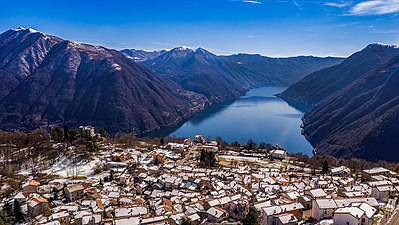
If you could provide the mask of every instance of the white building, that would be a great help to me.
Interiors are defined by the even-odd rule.
[[[332,218],[334,212],[338,207],[334,200],[332,199],[314,199],[312,205],[311,217],[317,220],[323,219],[326,218]]]
[[[286,155],[287,157],[287,152],[285,150],[279,149],[275,149],[277,150],[271,150],[270,152],[270,156],[275,159],[285,159]]]
[[[334,224],[341,225],[339,224],[346,225],[359,225],[357,224],[365,225],[369,225],[373,224],[374,220],[374,215],[376,211],[376,209],[366,203],[355,203],[351,205],[352,206],[337,209],[334,213]]]

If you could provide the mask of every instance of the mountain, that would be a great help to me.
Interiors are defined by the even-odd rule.
[[[69,41],[27,29],[8,30],[0,36],[0,46],[4,49],[8,49],[8,57],[2,57],[1,63],[7,72],[2,75],[2,79],[7,76],[22,77],[18,80],[19,84],[8,93],[0,102],[0,123],[2,129],[24,129],[29,130],[37,127],[58,124],[65,124],[71,126],[87,124],[103,127],[111,133],[120,131],[142,133],[176,125],[201,110],[208,104],[208,100],[203,96],[183,89],[173,82],[135,62],[116,50]],[[35,57],[26,59],[26,55]],[[8,62],[15,62],[12,67]],[[12,47],[22,46],[16,50]]]
[[[1,34],[0,35],[0,100],[7,95],[24,79],[33,73],[42,62],[52,47],[62,40],[58,38],[50,35],[44,35],[44,34],[32,29],[28,29],[21,27],[21,28],[9,30]]]
[[[221,58],[201,48],[199,48],[195,51],[189,48],[179,47],[171,50],[154,59],[143,62],[144,65],[158,72],[168,78],[174,81],[184,88],[204,95],[214,102],[220,103],[224,101],[234,99],[245,93],[249,88],[249,86],[234,78],[231,71],[227,67],[226,62]]]
[[[383,160],[395,162],[399,161],[399,143],[396,139],[399,133],[399,48],[395,46],[378,44],[371,44],[361,51],[356,53],[339,65],[318,72],[319,78],[317,79],[315,74],[311,74],[312,79],[307,77],[297,83],[307,81],[309,85],[320,84],[314,88],[314,93],[306,93],[305,96],[316,96],[321,93],[325,96],[315,99],[316,106],[303,117],[304,127],[304,134],[315,148],[318,154],[335,156],[348,158],[355,157],[374,161]],[[295,84],[290,88],[294,88],[299,84]],[[325,87],[325,93],[321,91]],[[313,83],[308,82],[313,79]]]
[[[342,62],[345,58],[327,57],[303,56],[283,58],[274,58],[258,55],[260,54],[238,54],[236,55],[227,56],[223,58],[230,61],[238,67],[252,74],[255,74],[264,79],[265,84],[281,86],[288,86],[296,82],[305,76],[313,72],[336,65]]]
[[[361,77],[366,73],[384,64],[395,55],[399,53],[399,49],[386,45],[377,43],[368,45],[365,49],[354,54],[340,64],[329,68],[312,73],[291,86],[284,92],[278,95],[280,97],[288,101],[294,102],[305,105],[314,106],[332,94],[344,88]]]
[[[284,86],[296,81],[311,72],[341,63],[343,59],[339,58],[296,57],[290,58],[270,58],[258,55],[253,55],[243,54],[228,56],[217,56],[202,48],[195,50],[183,47],[177,47],[155,58],[143,62],[141,63],[147,67],[156,71],[179,84],[185,89],[200,93],[206,96],[213,102],[221,102],[234,99],[241,95],[251,88],[256,87],[272,85],[277,86]]]
[[[133,49],[124,49],[120,51],[120,52],[129,58],[130,58],[136,61],[137,62],[139,62],[155,58],[166,52],[166,50],[156,51],[152,51]]]

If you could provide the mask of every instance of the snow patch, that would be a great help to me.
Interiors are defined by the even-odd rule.
[[[18,31],[22,31],[27,30],[31,33],[40,33],[40,32],[32,28],[18,27],[20,28],[14,29],[11,30]]]
[[[82,161],[75,163],[72,162],[72,160],[65,157],[62,157],[58,162],[52,165],[49,169],[44,171],[45,173],[58,175],[65,178],[67,177],[74,176],[80,176],[91,177],[94,173],[94,169],[96,164],[101,162],[100,158],[95,158],[95,159],[88,162]]]
[[[185,46],[182,46],[174,48],[175,50],[184,51],[189,50],[193,51],[194,49],[190,47]]]
[[[375,45],[387,47],[394,48],[399,48],[399,47],[395,45],[391,45],[379,42],[377,42],[370,45]]]
[[[115,63],[113,63],[112,66],[113,69],[118,70],[122,70],[121,66],[119,64]]]

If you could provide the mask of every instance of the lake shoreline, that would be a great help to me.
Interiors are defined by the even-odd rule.
[[[246,94],[237,99],[219,104],[213,105],[198,113],[189,119],[171,128],[167,128],[150,134],[146,134],[141,136],[154,137],[175,136],[181,138],[187,137],[192,139],[196,134],[200,134],[214,138],[218,135],[228,142],[237,141],[241,144],[245,144],[249,139],[253,139],[256,143],[263,142],[273,144],[278,144],[286,149],[291,153],[303,153],[311,156],[313,148],[301,133],[301,119],[304,113],[302,110],[297,108],[275,95],[286,89],[286,87],[267,86],[249,90]]]

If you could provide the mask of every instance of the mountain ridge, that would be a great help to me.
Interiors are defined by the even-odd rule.
[[[188,118],[205,107],[209,102],[204,96],[184,90],[171,81],[155,73],[127,58],[118,51],[96,46],[65,40],[52,36],[47,36],[46,39],[56,38],[56,43],[51,46],[33,72],[20,81],[18,85],[0,101],[0,120],[2,128],[9,130],[14,129],[29,130],[42,126],[50,126],[54,124],[64,124],[74,126],[89,124],[106,128],[110,133],[123,132],[143,133],[158,130],[164,127],[170,127]],[[10,39],[15,45],[19,45],[21,41],[17,39]],[[27,32],[24,30],[12,30],[6,32]],[[36,32],[27,36],[41,34]],[[19,64],[23,64],[23,60],[18,60]],[[19,74],[18,69],[12,74]],[[19,55],[17,54],[13,57],[18,59]],[[1,44],[4,39],[0,39]]]
[[[399,48],[391,45],[371,44],[362,50],[355,53],[339,65],[319,71],[309,75],[283,92],[282,96],[294,99],[299,96],[299,101],[310,98],[314,103],[313,108],[303,118],[304,135],[316,149],[317,154],[324,155],[330,155],[347,158],[362,158],[373,161],[380,160],[399,161],[399,153],[391,150],[399,147],[395,140],[396,135],[399,134],[399,128],[398,124],[399,118],[399,92],[397,88],[399,84]],[[317,87],[312,91],[309,87],[313,85]]]
[[[177,47],[159,56],[152,59],[140,62],[147,67],[174,81],[185,89],[200,93],[210,98],[212,102],[217,103],[236,98],[252,88],[263,86],[284,86],[314,71],[340,63],[344,59],[331,57],[323,58],[309,56],[286,58],[279,59],[256,55],[242,54],[227,56],[218,56],[210,52],[203,48],[194,49]],[[232,92],[222,91],[226,88]],[[291,81],[287,82],[288,77]]]

